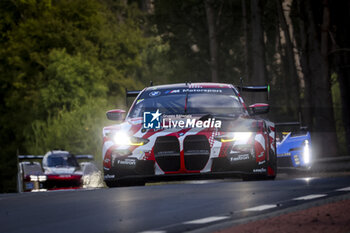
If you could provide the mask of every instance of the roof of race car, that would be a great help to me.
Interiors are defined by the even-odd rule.
[[[66,155],[71,154],[67,151],[59,150],[50,150],[52,151],[48,151],[45,155],[46,156],[47,154],[47,156],[51,155],[60,154],[68,154]]]
[[[147,90],[162,90],[166,89],[191,88],[232,88],[233,86],[232,84],[218,83],[208,83],[202,82],[204,83],[185,83],[169,84],[163,85],[151,86],[144,89]]]

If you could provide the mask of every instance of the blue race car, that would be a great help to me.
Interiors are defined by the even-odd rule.
[[[311,168],[311,162],[312,157],[311,150],[311,137],[309,132],[306,127],[300,127],[300,129],[295,132],[288,132],[282,131],[284,132],[276,133],[278,134],[276,138],[277,143],[276,148],[277,146],[277,167],[286,167],[307,168]],[[290,126],[301,125],[297,122],[288,122],[286,123],[276,123],[276,127],[283,126]]]

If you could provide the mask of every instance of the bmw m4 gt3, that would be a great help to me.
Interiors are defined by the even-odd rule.
[[[254,104],[247,107],[239,91],[254,91],[259,92],[268,90],[267,86],[236,87],[230,84],[206,83],[186,83],[148,87],[141,91],[126,92],[130,96],[137,96],[125,118],[125,111],[118,109],[107,111],[108,119],[122,122],[103,128],[103,158],[104,180],[109,187],[131,185],[143,185],[146,181],[192,178],[220,175],[225,177],[238,176],[244,179],[274,179],[276,175],[276,152],[275,129],[274,123],[256,116],[268,112],[268,104]]]

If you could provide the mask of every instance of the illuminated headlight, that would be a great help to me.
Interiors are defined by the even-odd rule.
[[[304,150],[303,155],[303,159],[305,164],[309,164],[310,162],[311,157],[310,153],[309,142],[308,140],[305,140]]]
[[[118,145],[138,146],[140,146],[144,145],[150,141],[147,139],[130,136],[125,132],[121,131],[122,132],[118,132],[113,135],[113,141]]]
[[[216,140],[223,142],[228,142],[237,141],[241,143],[247,143],[250,138],[251,138],[252,134],[252,132],[236,132],[232,134],[219,136],[215,137]]]
[[[48,178],[44,175],[38,175],[40,176],[34,175],[30,175],[30,180],[33,181],[40,181],[40,182],[48,180],[46,179]]]
[[[38,176],[34,175],[30,175],[30,180],[33,181],[38,181],[39,180]]]

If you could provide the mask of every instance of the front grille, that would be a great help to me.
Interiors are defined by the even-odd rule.
[[[162,170],[166,172],[173,171],[178,171],[180,168],[180,148],[178,139],[174,136],[163,136],[157,138],[154,147],[154,151],[155,159],[157,163]]]
[[[187,170],[201,170],[204,168],[208,161],[210,154],[210,145],[205,135],[190,135],[185,138],[184,143],[184,154],[185,166]]]
[[[277,157],[277,166],[280,167],[293,167],[293,163],[292,162],[291,157],[287,156],[289,157]]]

